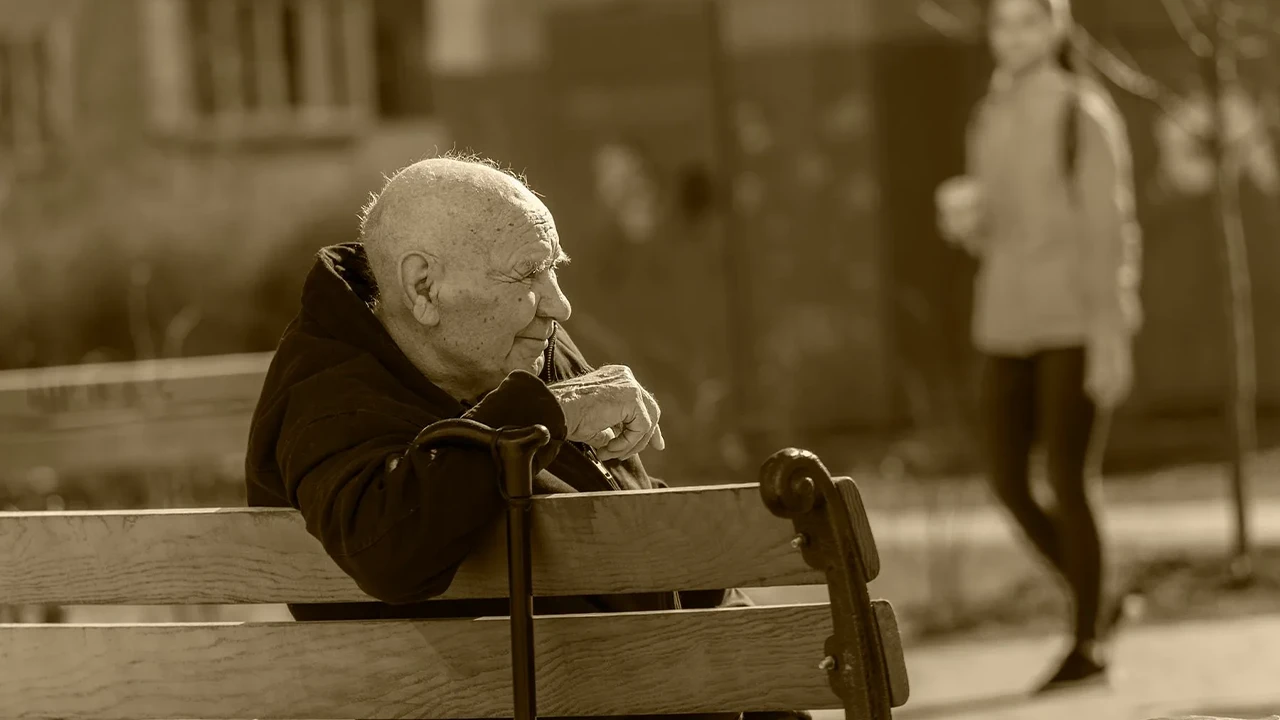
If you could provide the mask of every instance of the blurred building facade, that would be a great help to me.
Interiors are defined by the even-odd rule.
[[[899,0],[708,0],[681,2],[445,0],[485,41],[464,62],[435,64],[440,114],[460,142],[523,166],[544,191],[582,265],[565,279],[590,327],[612,330],[618,351],[596,351],[656,368],[694,362],[693,378],[709,366],[728,379],[735,402],[722,408],[739,428],[772,444],[902,424],[964,424],[977,365],[968,338],[973,262],[937,239],[931,189],[962,168],[962,134],[971,106],[986,87],[989,69],[981,28],[957,40],[922,20],[924,4]],[[1213,215],[1206,197],[1177,197],[1161,179],[1157,102],[1115,89],[1133,140],[1141,217],[1146,233],[1144,297],[1148,322],[1138,344],[1138,387],[1122,418],[1121,428],[1159,419],[1209,418],[1209,432],[1226,390],[1228,339],[1220,251],[1209,239]],[[1076,16],[1118,64],[1132,63],[1177,93],[1195,89],[1197,67],[1159,0],[1076,0]],[[1280,303],[1275,302],[1280,202],[1246,182],[1244,208],[1253,261],[1262,411],[1280,410]],[[1280,91],[1271,56],[1242,61],[1243,90],[1264,100]],[[632,210],[609,203],[618,186],[632,188]],[[695,386],[672,387],[677,397],[690,398]],[[647,205],[660,220],[643,222]]]
[[[314,245],[299,237],[324,224],[322,209],[341,205],[347,240],[360,205],[384,171],[407,157],[427,156],[443,142],[432,115],[423,47],[427,8],[419,1],[216,0],[64,0],[36,3],[9,0],[0,5],[0,62],[3,216],[0,220],[0,299],[8,309],[0,325],[7,338],[0,359],[7,367],[170,354],[211,354],[272,344],[290,315],[287,307],[260,318],[264,304],[293,304]]]
[[[192,354],[268,348],[289,312],[311,250],[354,233],[356,208],[384,171],[448,146],[471,149],[523,171],[554,212],[574,263],[563,280],[576,308],[571,328],[594,359],[630,363],[657,391],[672,432],[708,449],[707,464],[734,458],[747,443],[772,446],[830,435],[963,420],[975,363],[967,342],[972,262],[940,242],[933,228],[932,187],[962,169],[961,138],[969,109],[987,82],[980,36],[956,41],[921,20],[916,2],[889,0],[65,0],[38,4],[1,2],[8,194],[0,251],[11,256],[8,302],[21,309],[0,327],[62,363],[77,360],[57,343],[84,349],[60,318],[119,285],[126,300],[77,319],[80,335],[127,327],[138,354],[161,354],[166,341]],[[1149,322],[1139,344],[1137,396],[1127,409],[1130,417],[1212,413],[1224,395],[1226,337],[1217,249],[1206,243],[1208,204],[1159,196],[1154,104],[1119,93],[1133,137],[1147,243],[1144,294]],[[1076,0],[1082,22],[1175,88],[1194,71],[1158,0]],[[1280,309],[1275,201],[1253,192],[1245,200],[1252,241],[1263,405],[1280,408]],[[37,287],[34,278],[67,278],[77,283]],[[152,268],[150,286],[137,273],[139,258]],[[30,362],[11,348],[8,365]],[[178,316],[194,304],[199,321]]]

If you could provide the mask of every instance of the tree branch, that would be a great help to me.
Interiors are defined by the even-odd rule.
[[[971,19],[966,19],[940,4],[937,0],[924,0],[916,5],[916,13],[918,18],[940,34],[951,39],[966,40],[974,39],[978,34]]]
[[[1192,53],[1201,58],[1212,57],[1214,48],[1209,36],[1201,30],[1183,0],[1161,0],[1167,15],[1172,25]]]
[[[1143,72],[1132,62],[1125,61],[1081,27],[1078,27],[1073,41],[1085,59],[1100,73],[1121,89],[1137,97],[1145,99],[1157,105],[1162,111],[1171,116],[1176,116],[1176,109],[1183,101],[1182,97],[1148,74]]]

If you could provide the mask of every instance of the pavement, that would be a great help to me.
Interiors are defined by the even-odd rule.
[[[1226,547],[1232,535],[1234,523],[1231,505],[1225,499],[1219,502],[1203,500],[1164,502],[1155,504],[1100,506],[1105,537],[1109,543],[1149,548],[1201,548],[1219,545]],[[932,512],[919,508],[901,511],[880,511],[870,507],[869,516],[877,545],[884,549],[925,544],[940,530],[950,533],[953,538],[977,545],[1011,544],[1016,536],[1012,526],[1002,511],[986,502],[976,506]],[[1269,498],[1252,503],[1249,516],[1254,539],[1261,544],[1280,542],[1280,499]]]
[[[1164,717],[1198,715],[1240,718],[1259,718],[1280,713],[1280,619],[1280,615],[1131,629],[1119,638],[1113,654],[1113,670],[1110,685],[1034,699],[1026,693],[1063,650],[1062,642],[1051,637],[977,641],[907,649],[906,656],[911,687],[909,702],[893,714],[896,720],[997,720],[1001,718],[1034,718],[1038,720],[1142,720]],[[841,720],[841,711],[817,711],[814,720]]]
[[[977,605],[999,596],[1038,571],[1041,564],[1004,512],[985,502],[974,505],[930,511],[923,508],[889,511],[869,508],[869,518],[882,562],[881,574],[871,585],[872,596],[889,600],[897,609],[925,604]],[[1184,501],[1100,507],[1105,546],[1112,559],[1156,558],[1164,554],[1189,551],[1206,555],[1218,553],[1228,558],[1234,538],[1234,523],[1228,502]],[[1250,512],[1251,539],[1256,546],[1280,545],[1280,498],[1255,501]],[[747,592],[759,605],[826,601],[826,588],[822,586],[751,588]]]
[[[1120,635],[1113,650],[1113,672],[1108,686],[1034,699],[1026,693],[1065,651],[1065,639],[1051,636],[972,640],[905,648],[912,698],[894,714],[895,719],[945,720],[1009,718],[1131,720],[1197,715],[1236,718],[1262,718],[1280,714],[1280,602],[1277,615],[1130,628]],[[920,573],[920,552],[944,532],[951,546],[963,546],[962,562],[974,563],[1011,562],[1015,556],[1034,563],[1003,514],[991,506],[932,514],[919,510],[896,513],[871,511],[872,527],[885,563],[881,578],[872,584],[873,595],[899,602],[910,589],[902,577]],[[1233,526],[1229,504],[1199,501],[1109,508],[1103,521],[1108,544],[1146,553],[1178,549],[1228,550]],[[1250,516],[1256,544],[1280,544],[1280,500],[1256,502]],[[773,589],[751,591],[764,602],[822,599],[773,597]],[[843,713],[819,711],[814,720],[839,720]],[[902,567],[913,557],[917,568]]]

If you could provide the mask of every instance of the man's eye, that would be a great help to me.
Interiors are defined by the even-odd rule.
[[[547,273],[554,274],[556,268],[545,266],[538,266],[530,268],[521,268],[519,272],[519,276],[521,280],[530,281],[535,279],[540,275]]]

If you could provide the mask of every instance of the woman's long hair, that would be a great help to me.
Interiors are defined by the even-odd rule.
[[[1077,69],[1076,64],[1076,54],[1072,40],[1070,30],[1063,35],[1054,57],[1056,64],[1068,73],[1075,74]]]
[[[1059,41],[1053,57],[1054,61],[1062,70],[1071,75],[1078,75],[1080,69],[1073,39],[1075,32],[1075,24],[1069,0],[1040,0],[1041,4],[1050,15],[1059,35]],[[1068,179],[1074,179],[1078,163],[1078,129],[1079,119],[1077,106],[1074,101],[1067,110],[1062,159]]]
[[[1060,37],[1058,46],[1054,56],[1055,63],[1064,70],[1073,74],[1078,71],[1073,40],[1075,25],[1070,0],[1038,0],[1045,11],[1049,13]]]

